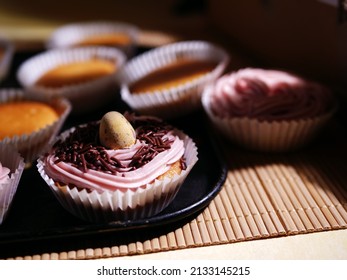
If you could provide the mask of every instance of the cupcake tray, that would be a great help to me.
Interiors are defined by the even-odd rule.
[[[179,227],[201,212],[219,192],[227,176],[227,166],[215,146],[214,142],[210,136],[207,129],[203,124],[205,120],[202,111],[182,118],[170,121],[173,125],[187,133],[197,143],[199,160],[182,186],[174,201],[163,211],[155,216],[146,219],[129,221],[118,221],[105,224],[94,224],[78,219],[64,209],[58,202],[38,173],[35,162],[24,171],[18,189],[8,216],[4,223],[0,227],[0,258],[6,258],[20,255],[37,254],[57,250],[72,250],[92,246],[108,246],[120,244],[130,240],[145,240],[162,232]],[[123,112],[129,109],[118,97],[109,107],[87,115],[75,116],[69,116],[62,130],[82,123],[99,119],[106,112],[110,110],[117,110]],[[22,61],[34,54],[32,51],[27,53],[18,53],[14,58],[10,75],[1,85],[3,88],[19,87],[15,76],[16,70]]]

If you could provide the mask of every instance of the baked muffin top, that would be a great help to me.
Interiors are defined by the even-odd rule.
[[[91,35],[73,45],[78,46],[89,46],[93,45],[106,46],[124,46],[130,44],[131,44],[131,39],[128,34],[122,33],[108,33],[103,34],[97,34]]]
[[[33,101],[20,101],[16,102],[12,102],[0,104],[0,140],[1,140],[7,137],[11,137],[18,136],[31,133],[37,131],[54,122],[59,118],[58,113],[50,106],[44,103]]]
[[[69,63],[60,65],[48,71],[37,80],[36,85],[40,86],[53,88],[71,85],[83,83],[88,81],[92,81],[97,79],[111,74],[116,71],[116,67],[115,63],[107,60],[97,59],[90,59],[92,60],[73,62]]]
[[[159,90],[166,90],[172,87],[179,86],[198,78],[212,71],[216,67],[217,63],[213,61],[199,60],[185,60],[180,60],[160,68],[152,72],[135,82],[130,86],[130,93],[153,92]]]

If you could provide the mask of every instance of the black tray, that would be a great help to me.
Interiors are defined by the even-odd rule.
[[[75,217],[64,209],[58,202],[39,174],[35,165],[24,171],[8,217],[0,227],[0,258],[4,258],[55,252],[120,245],[138,241],[144,241],[162,235],[182,226],[201,212],[218,193],[226,178],[227,168],[205,126],[206,119],[202,111],[184,117],[175,119],[169,122],[190,135],[197,145],[199,160],[187,178],[173,202],[161,213],[147,219],[99,224],[90,223]],[[120,100],[119,94],[113,103],[107,107],[83,116],[69,116],[63,129],[88,121],[100,119],[103,114],[109,110],[116,110],[123,112],[130,109]],[[18,86],[13,75],[21,60],[31,53],[15,57],[11,76],[4,84],[12,86]]]

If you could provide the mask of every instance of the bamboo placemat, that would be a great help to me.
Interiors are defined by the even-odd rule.
[[[226,181],[220,192],[203,212],[184,225],[172,231],[148,240],[101,248],[89,248],[72,251],[56,252],[49,252],[40,255],[26,256],[19,256],[14,259],[92,259],[125,256],[196,247],[237,242],[315,232],[347,228],[347,165],[345,159],[347,155],[347,135],[341,135],[342,128],[330,127],[331,131],[327,131],[320,139],[307,149],[294,153],[282,155],[257,153],[246,151],[234,146],[223,139],[219,139],[219,143],[227,162],[229,169]]]

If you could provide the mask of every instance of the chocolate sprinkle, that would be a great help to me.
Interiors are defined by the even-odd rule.
[[[126,112],[124,115],[136,130],[137,138],[147,145],[141,147],[132,157],[128,168],[122,165],[120,160],[115,157],[110,158],[105,147],[101,146],[98,142],[98,138],[99,122],[91,122],[84,126],[78,126],[64,141],[58,140],[53,147],[56,158],[55,164],[61,161],[70,163],[75,167],[85,172],[89,169],[115,174],[119,172],[130,171],[139,168],[152,160],[155,156],[171,147],[172,142],[163,138],[173,127],[156,118],[150,118],[137,116],[133,113]],[[186,169],[186,164],[183,157],[180,161],[182,170]]]

